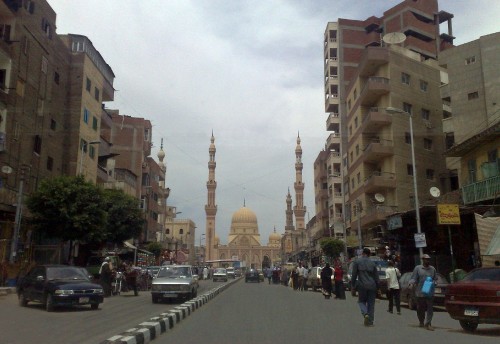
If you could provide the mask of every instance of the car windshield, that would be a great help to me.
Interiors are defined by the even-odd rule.
[[[72,267],[48,267],[47,270],[47,280],[56,280],[60,279],[69,280],[89,280],[83,269]]]
[[[222,268],[218,268],[220,269],[216,269],[215,272],[216,273],[220,273],[222,274],[226,273],[226,270]]]
[[[500,269],[496,268],[492,269],[480,269],[473,271],[465,276],[463,280],[466,281],[500,281]]]
[[[188,267],[181,267],[170,266],[166,267],[163,267],[158,271],[157,278],[185,278],[192,277],[190,268]]]

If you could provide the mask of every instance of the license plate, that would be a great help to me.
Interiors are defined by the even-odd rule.
[[[89,298],[87,297],[80,297],[79,299],[79,303],[82,304],[84,304],[89,302]]]
[[[176,298],[179,296],[176,294],[163,294],[163,297],[166,298]]]
[[[466,308],[464,311],[464,315],[467,316],[473,316],[477,317],[479,314],[479,313],[478,309],[472,308]]]

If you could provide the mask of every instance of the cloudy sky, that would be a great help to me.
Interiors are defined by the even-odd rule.
[[[57,30],[59,34],[73,33],[87,36],[115,73],[115,101],[105,105],[127,115],[149,119],[153,123],[154,158],[162,140],[166,157],[168,186],[172,191],[167,203],[183,213],[177,216],[192,219],[197,225],[196,244],[205,230],[205,215],[208,151],[212,129],[216,140],[217,183],[216,200],[218,207],[216,230],[222,243],[226,243],[233,213],[244,203],[257,214],[262,244],[266,244],[275,226],[277,233],[284,233],[286,196],[289,187],[295,203],[293,188],[296,138],[299,132],[302,141],[305,191],[304,202],[307,207],[306,221],[314,216],[313,163],[326,140],[323,88],[323,35],[327,22],[343,18],[363,20],[372,15],[381,16],[384,11],[397,4],[400,0],[271,0],[265,1],[247,0],[147,0],[48,0],[57,15]],[[486,34],[500,31],[500,0],[440,0],[440,9],[453,13],[453,34],[457,37],[455,44],[468,42]]]

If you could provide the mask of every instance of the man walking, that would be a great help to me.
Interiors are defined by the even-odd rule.
[[[358,291],[358,303],[361,313],[364,318],[364,326],[373,326],[374,320],[374,314],[375,302],[379,281],[377,269],[375,263],[369,259],[371,252],[369,248],[364,248],[363,251],[362,256],[356,259],[353,264],[351,284],[352,282],[352,288]]]
[[[435,331],[431,324],[433,316],[433,301],[434,297],[433,293],[426,295],[422,292],[422,288],[425,281],[428,276],[436,283],[436,271],[434,267],[430,265],[430,261],[431,257],[427,254],[422,255],[422,265],[417,265],[414,269],[409,283],[410,289],[416,286],[415,290],[415,294],[417,301],[417,316],[419,320],[419,326],[425,328],[430,331]]]

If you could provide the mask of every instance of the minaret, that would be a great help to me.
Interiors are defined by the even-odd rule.
[[[286,208],[286,221],[285,230],[286,232],[294,230],[293,221],[292,198],[290,191],[288,188],[288,192],[286,200],[287,207]]]
[[[297,145],[295,150],[296,160],[295,166],[296,174],[296,180],[294,184],[295,193],[296,199],[294,210],[296,225],[296,230],[301,230],[305,229],[304,218],[305,213],[306,209],[303,204],[303,197],[304,185],[302,181],[302,174],[303,164],[301,160],[302,158],[302,149],[300,143],[300,135],[298,135],[297,140]]]
[[[214,247],[215,243],[215,222],[217,210],[217,207],[215,203],[215,194],[217,183],[215,180],[215,170],[216,166],[215,157],[216,149],[214,143],[215,139],[212,130],[211,143],[209,149],[209,160],[208,164],[209,174],[207,184],[207,204],[205,205],[206,219],[206,247],[205,256],[206,260],[212,260],[217,259],[215,249]]]

